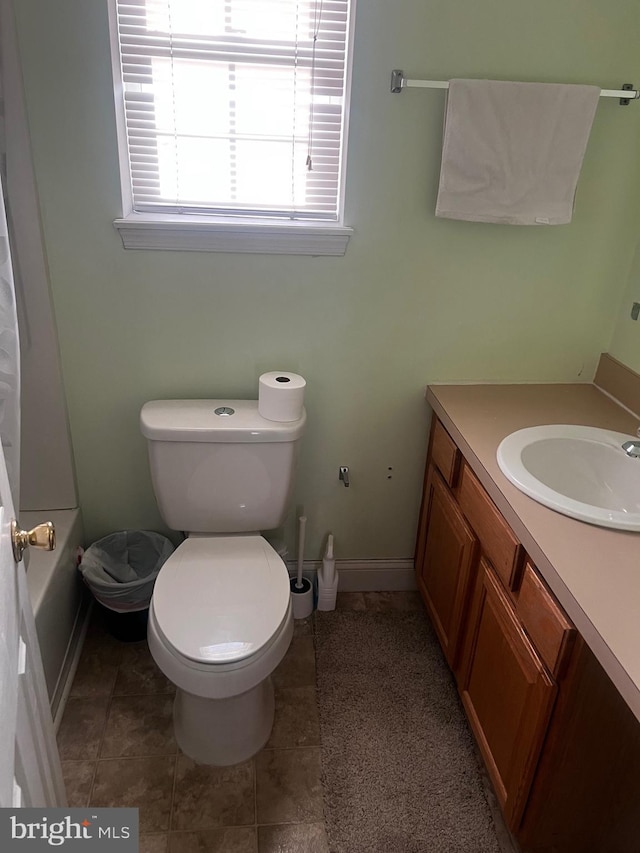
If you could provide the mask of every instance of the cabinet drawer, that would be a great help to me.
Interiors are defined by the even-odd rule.
[[[522,546],[478,480],[468,466],[463,464],[460,485],[457,497],[460,507],[479,539],[483,550],[503,582],[510,589],[514,589],[517,584],[522,552]]]
[[[575,629],[564,613],[531,564],[527,562],[525,567],[516,607],[519,618],[541,657],[551,672],[557,675],[575,638]]]
[[[440,422],[434,415],[433,438],[431,452],[432,461],[438,469],[446,483],[450,486],[454,485],[458,472],[460,455],[457,447]]]

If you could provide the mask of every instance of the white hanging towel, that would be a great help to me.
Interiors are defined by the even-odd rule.
[[[436,210],[436,216],[463,220],[520,225],[556,225],[569,223],[572,216],[576,187],[601,89],[595,86],[456,79],[450,81],[446,109],[440,182]]]

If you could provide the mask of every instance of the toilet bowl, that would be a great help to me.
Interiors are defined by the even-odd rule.
[[[155,583],[149,614],[148,639],[153,659],[177,689],[174,710],[174,732],[181,750],[200,764],[228,765],[244,761],[261,749],[269,738],[274,716],[274,699],[271,675],[284,656],[292,638],[293,622],[288,571],[282,559],[258,531],[275,529],[283,524],[291,497],[299,442],[305,427],[306,413],[295,421],[275,422],[261,417],[256,400],[163,400],[145,403],[140,416],[141,431],[148,441],[149,461],[155,495],[164,522],[173,530],[188,531],[187,537],[162,567]]]
[[[274,702],[271,675],[286,653],[294,633],[287,566],[265,539],[258,535],[190,537],[181,544],[163,566],[156,581],[149,614],[148,637],[150,651],[159,668],[176,687],[174,714],[174,732],[181,751],[200,763],[222,765],[234,764],[248,759],[266,744],[273,724]],[[212,738],[212,732],[224,732],[224,738]]]

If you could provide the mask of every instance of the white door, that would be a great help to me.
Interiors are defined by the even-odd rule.
[[[20,558],[15,559],[12,541],[12,523],[15,517],[13,498],[18,502],[20,446],[20,365],[17,322],[9,237],[5,215],[2,183],[0,179],[0,609],[0,807],[38,807],[67,805],[32,609],[27,589],[25,567]],[[0,0],[0,101],[4,99],[0,119],[15,124],[19,112],[14,108],[19,87],[19,64],[16,51],[17,41],[14,26],[12,0]],[[16,174],[16,156],[11,158],[12,171]]]
[[[64,806],[66,802],[59,759],[23,562],[14,559],[11,528],[15,515],[12,494],[18,501],[19,485],[20,411],[20,374],[18,334],[11,254],[0,179],[0,590],[0,807],[47,806]],[[6,0],[0,0],[0,35],[2,70],[6,72],[7,62],[16,53],[11,3]],[[6,74],[2,74],[0,83],[6,83]]]
[[[55,737],[23,562],[16,563],[13,553],[11,524],[15,517],[4,456],[0,445],[0,807],[65,806],[66,801]]]

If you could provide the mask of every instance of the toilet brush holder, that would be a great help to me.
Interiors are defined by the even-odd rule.
[[[327,540],[327,545],[324,557],[321,565],[318,570],[317,578],[318,584],[318,590],[317,609],[321,611],[330,611],[336,609],[337,594],[339,579],[335,566],[334,547],[334,539],[333,534],[329,533]]]
[[[338,572],[335,572],[332,584],[327,584],[322,572],[318,572],[318,590],[317,609],[320,611],[331,611],[336,609],[337,595],[339,580]]]
[[[301,585],[298,586],[296,577],[292,577],[290,581],[291,596],[294,621],[295,620],[308,618],[313,613],[313,590],[311,582],[306,578],[301,578]]]

